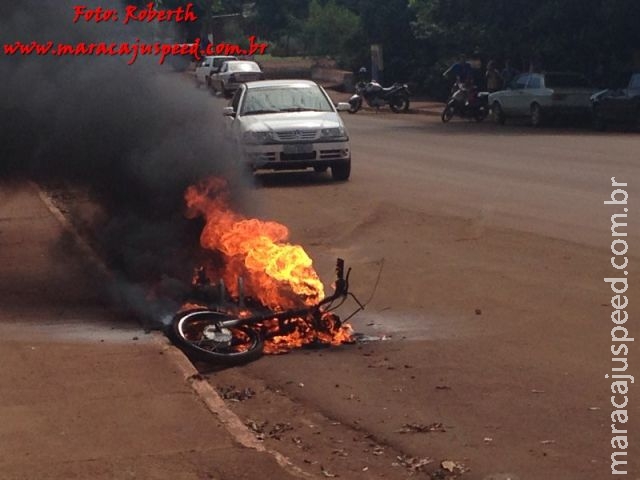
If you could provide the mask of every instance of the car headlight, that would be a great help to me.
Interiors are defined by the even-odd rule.
[[[321,135],[323,138],[340,139],[346,140],[347,138],[346,130],[342,127],[337,127],[333,128],[326,128],[321,130]]]
[[[249,144],[263,144],[272,142],[272,137],[271,132],[265,131],[249,131],[244,133],[243,138],[243,142]]]

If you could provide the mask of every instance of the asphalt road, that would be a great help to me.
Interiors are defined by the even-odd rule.
[[[606,213],[611,209],[602,205],[610,194],[611,176],[629,184],[628,192],[634,196],[640,192],[640,186],[633,180],[640,178],[637,156],[640,146],[640,138],[637,133],[625,132],[598,134],[584,128],[556,128],[534,129],[526,125],[499,127],[490,123],[478,125],[472,122],[458,121],[445,125],[431,117],[384,114],[345,116],[352,139],[354,155],[354,183],[348,188],[355,194],[364,194],[370,199],[392,199],[398,207],[482,221],[487,224],[519,230],[593,246],[607,244],[608,228],[600,228],[610,221]],[[629,233],[632,239],[638,239],[640,224],[630,224]]]
[[[207,374],[215,386],[252,387],[257,395],[231,406],[248,420],[287,424],[293,429],[265,440],[311,472],[337,474],[344,478],[405,478],[422,459],[432,471],[445,460],[457,461],[468,468],[462,479],[601,479],[611,474],[610,384],[603,376],[611,371],[611,291],[602,279],[614,274],[609,262],[611,215],[620,211],[602,203],[611,195],[611,177],[628,184],[629,316],[637,318],[640,292],[634,266],[640,256],[640,226],[634,205],[640,193],[640,135],[632,132],[594,133],[585,129],[558,126],[537,130],[525,125],[477,124],[458,120],[446,125],[429,116],[364,113],[345,117],[351,136],[353,156],[352,179],[345,183],[333,183],[328,175],[305,173],[257,175],[246,213],[281,221],[290,227],[292,240],[307,247],[326,285],[331,282],[334,258],[342,255],[353,268],[352,287],[363,300],[369,298],[383,264],[379,285],[366,311],[353,318],[354,329],[385,341],[264,358],[243,368]],[[630,395],[628,473],[640,476],[640,450],[631,433],[640,429],[637,400]],[[407,433],[406,424],[436,425],[430,433]],[[628,374],[636,371],[640,357],[631,344]]]

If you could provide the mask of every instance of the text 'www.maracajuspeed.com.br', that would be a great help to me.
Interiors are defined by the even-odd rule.
[[[220,55],[261,55],[265,53],[268,45],[264,43],[257,43],[254,36],[250,36],[248,49],[235,44],[226,43],[210,44],[203,47],[199,39],[189,44],[145,43],[137,39],[133,42],[80,42],[75,44],[31,41],[26,43],[18,41],[3,45],[3,52],[5,56],[82,56],[95,56],[128,57],[128,65],[135,63],[139,56],[154,56],[159,57],[159,63],[163,64],[168,56],[183,56],[190,57],[197,61],[205,56]]]

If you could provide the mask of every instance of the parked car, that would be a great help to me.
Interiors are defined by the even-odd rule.
[[[216,73],[218,73],[223,63],[232,60],[237,60],[237,57],[233,56],[208,56],[196,67],[195,74],[195,78],[197,86],[204,85],[211,86],[211,76]]]
[[[348,133],[338,112],[347,111],[351,107],[345,102],[334,105],[325,90],[313,81],[305,80],[268,80],[245,83],[241,85],[231,101],[231,106],[225,108],[224,114],[229,120],[230,135],[239,145],[244,155],[244,161],[252,172],[260,169],[277,170],[291,170],[313,168],[318,172],[323,172],[330,168],[334,180],[348,180],[351,169],[351,154]]]
[[[230,96],[242,83],[251,81],[264,80],[264,75],[258,64],[252,61],[225,61],[222,65],[219,72],[211,76],[211,86],[216,90],[222,92],[224,96]]]
[[[592,115],[594,127],[599,130],[604,130],[611,123],[626,123],[634,125],[640,130],[640,72],[633,72],[625,74],[623,78],[628,79],[625,88],[613,88],[601,91],[595,94],[591,97],[592,109]]]
[[[508,117],[529,117],[533,126],[539,126],[552,117],[569,115],[576,116],[588,116],[591,108],[590,97],[595,91],[586,78],[580,74],[564,72],[551,72],[547,73],[529,73],[518,75],[507,89],[489,94],[489,101],[495,122],[503,125]]]

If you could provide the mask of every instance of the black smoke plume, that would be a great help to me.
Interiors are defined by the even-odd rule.
[[[169,65],[160,66],[157,57],[140,58],[131,66],[128,57],[87,56],[8,56],[0,49],[0,179],[26,178],[42,182],[62,181],[66,184],[86,188],[106,213],[104,221],[94,227],[94,238],[109,266],[128,285],[135,285],[126,295],[129,299],[145,297],[147,284],[182,285],[192,261],[192,248],[197,242],[197,229],[183,217],[183,192],[188,185],[209,175],[223,175],[232,180],[232,190],[237,196],[243,182],[228,168],[234,156],[224,149],[222,115],[208,92],[194,88],[187,75],[173,71]],[[61,0],[23,0],[0,3],[0,43],[47,41],[70,43],[87,42],[157,41],[157,27],[152,24],[124,25],[120,22],[73,22],[75,1]],[[86,1],[81,5],[124,10],[122,3]]]

